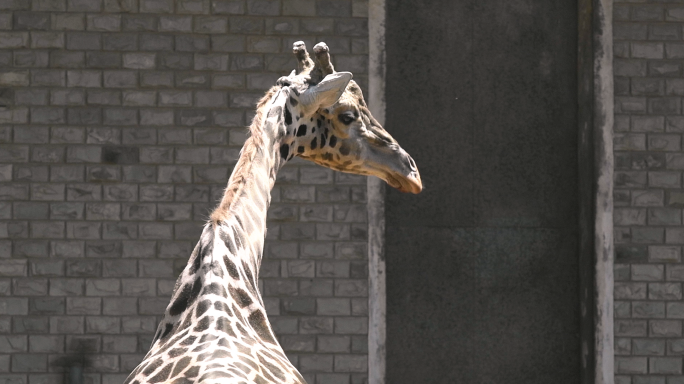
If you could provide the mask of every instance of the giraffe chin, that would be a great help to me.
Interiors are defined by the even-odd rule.
[[[421,192],[423,188],[422,182],[419,173],[417,172],[413,172],[407,176],[403,176],[395,177],[394,175],[388,174],[385,177],[385,181],[392,187],[404,193],[408,193],[417,194]]]

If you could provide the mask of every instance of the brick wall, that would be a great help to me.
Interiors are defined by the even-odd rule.
[[[183,268],[208,213],[221,194],[244,139],[255,102],[276,79],[296,67],[290,49],[295,40],[304,40],[309,47],[321,40],[330,45],[337,68],[352,71],[365,90],[367,66],[367,1],[359,0],[0,0],[0,189],[0,384],[64,383],[62,369],[87,351],[86,384],[119,384],[147,350],[157,324],[167,304],[176,277]],[[298,160],[283,168],[273,192],[267,243],[261,276],[268,314],[285,350],[310,383],[365,383],[367,368],[367,292],[365,178],[338,173]]]
[[[682,175],[684,168],[682,98],[684,94],[684,78],[683,73],[684,45],[683,38],[684,4],[675,0],[644,3],[620,0],[614,3],[615,99],[615,243],[615,364],[617,384],[673,384],[684,383],[682,360],[684,353],[682,284],[684,273],[681,247],[684,243]]]

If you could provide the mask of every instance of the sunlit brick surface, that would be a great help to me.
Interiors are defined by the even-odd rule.
[[[367,82],[367,2],[353,0],[0,0],[0,143],[0,384],[63,383],[63,370],[86,358],[86,384],[119,384],[147,350],[176,280],[199,236],[202,224],[222,193],[247,132],[256,100],[279,78],[297,66],[290,52],[293,41],[304,40],[309,48],[321,40],[329,44],[337,69],[351,71],[365,91]],[[311,384],[365,383],[367,374],[367,238],[365,178],[333,172],[303,161],[294,161],[282,170],[272,196],[261,286],[269,316],[285,351]]]
[[[684,4],[677,1],[638,2],[621,0],[614,3],[615,139],[615,276],[615,360],[616,384],[669,384],[684,383],[682,360],[684,355],[682,285],[684,279],[682,210],[684,203],[682,188],[684,118],[682,114],[682,98],[684,91],[682,27],[684,20]]]

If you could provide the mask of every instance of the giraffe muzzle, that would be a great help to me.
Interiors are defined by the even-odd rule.
[[[411,172],[409,175],[402,179],[400,179],[400,187],[397,188],[400,192],[417,194],[422,191],[423,187],[419,172],[416,170],[415,172]]]
[[[399,190],[400,192],[417,194],[421,192],[423,188],[421,177],[413,159],[405,152],[401,150],[404,159],[403,160],[405,166],[403,171],[391,171],[387,173],[384,179],[391,186]]]

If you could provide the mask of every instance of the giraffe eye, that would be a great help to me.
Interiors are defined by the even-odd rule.
[[[348,125],[352,123],[352,122],[356,120],[356,116],[351,112],[345,112],[338,115],[338,118],[343,124]]]

